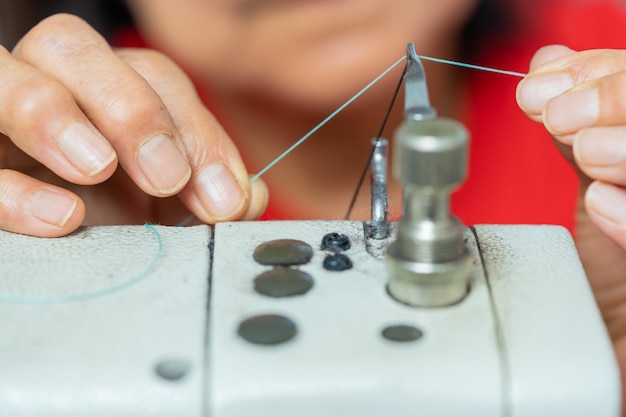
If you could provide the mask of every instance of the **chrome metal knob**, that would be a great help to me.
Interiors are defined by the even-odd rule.
[[[394,154],[395,158],[394,177],[404,184],[404,198],[403,217],[398,226],[397,239],[389,246],[386,259],[389,276],[388,288],[391,295],[401,302],[416,306],[443,306],[459,302],[467,294],[471,261],[464,243],[464,228],[457,219],[450,214],[450,194],[467,176],[468,133],[462,124],[450,119],[416,120],[408,117],[396,132]]]

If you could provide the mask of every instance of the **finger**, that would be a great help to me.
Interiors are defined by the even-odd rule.
[[[590,185],[585,196],[585,207],[587,212],[592,220],[601,230],[618,244],[621,248],[626,249],[626,213],[623,209],[626,205],[626,189],[603,182],[597,181]]]
[[[244,220],[256,220],[261,217],[265,210],[269,201],[269,193],[265,182],[260,178],[251,183],[251,201],[246,212],[244,214],[241,219]]]
[[[173,195],[185,186],[191,174],[179,133],[159,96],[142,77],[115,55],[104,39],[85,22],[76,17],[68,15],[55,15],[43,21],[30,31],[18,44],[12,53],[18,58],[62,83],[71,93],[80,107],[96,127],[113,146],[124,169],[137,185],[147,193],[156,196]]]
[[[13,143],[26,153],[43,164],[58,175],[71,182],[84,185],[99,183],[110,177],[117,167],[117,157],[113,148],[91,123],[75,102],[71,94],[62,84],[14,58],[4,49],[0,47],[0,72],[3,76],[0,80],[0,132],[10,137]],[[17,161],[11,161],[14,166]]]
[[[577,53],[561,49],[562,57],[545,62],[533,69],[525,79],[518,86],[517,96],[519,107],[535,121],[543,121],[549,131],[558,139],[569,144],[573,138],[572,134],[581,128],[591,126],[597,119],[597,113],[600,100],[592,88],[603,80],[619,73],[626,67],[626,51],[618,50],[590,50]],[[616,79],[610,79],[607,83],[607,97],[613,96],[620,83],[614,84]],[[550,47],[545,55],[552,54]],[[544,58],[539,57],[536,62],[540,62]],[[558,48],[552,48],[558,52]]]
[[[193,173],[189,184],[179,195],[188,208],[202,220],[209,223],[218,221],[257,217],[259,211],[263,209],[267,198],[267,190],[262,181],[252,189],[247,171],[235,146],[221,126],[200,100],[193,85],[186,75],[167,57],[154,51],[120,50],[117,54],[146,79],[162,99],[179,131],[190,161]]]
[[[626,123],[626,101],[619,92],[626,88],[626,70],[608,75],[580,84],[566,93],[555,98],[549,102],[544,111],[543,118],[547,129],[556,137],[563,137],[565,141],[578,131],[585,128],[597,126],[618,126]],[[624,68],[626,68],[626,54],[624,60]]]
[[[542,66],[558,59],[574,55],[576,52],[562,45],[551,45],[542,48],[537,51],[533,57],[530,64],[530,73],[518,85],[516,95],[517,102],[522,110],[532,119],[536,121],[541,121],[543,109],[549,100],[570,89],[575,85],[569,74],[558,72],[554,73],[541,71]]]
[[[619,127],[599,127],[581,130],[574,138],[573,143],[573,148],[574,158],[579,168],[588,176],[596,180],[612,183],[616,185],[626,186],[626,127],[623,126]]]
[[[616,91],[622,91],[626,83],[626,74],[623,70],[626,66],[626,51],[618,50],[591,50],[578,53],[569,54],[541,65],[518,87],[520,106],[536,120],[541,109],[541,119],[551,134],[564,143],[570,144],[576,132],[583,128],[595,126],[616,126],[626,121],[623,110],[626,105]],[[533,90],[535,93],[533,102]]]
[[[4,169],[0,171],[0,229],[30,235],[44,237],[56,237],[66,235],[76,229],[81,223],[85,214],[85,208],[83,202],[74,194],[61,188],[41,182],[18,172]]]

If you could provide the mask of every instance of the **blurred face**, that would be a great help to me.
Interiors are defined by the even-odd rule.
[[[315,108],[334,106],[356,91],[404,54],[407,42],[414,42],[419,54],[435,54],[450,43],[471,14],[479,0],[177,0],[129,0],[140,29],[149,42],[167,53],[202,80],[226,91],[251,92],[296,106]]]

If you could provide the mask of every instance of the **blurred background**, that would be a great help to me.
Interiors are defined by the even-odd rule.
[[[52,14],[60,12],[65,12],[78,15],[85,19],[95,28],[107,38],[120,27],[130,22],[131,18],[122,0],[0,0],[0,43],[10,50],[22,36],[39,21]]]

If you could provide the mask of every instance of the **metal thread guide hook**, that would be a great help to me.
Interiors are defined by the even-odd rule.
[[[430,104],[424,68],[415,50],[414,44],[409,43],[407,47],[407,53],[406,57],[407,67],[407,72],[405,78],[405,117],[414,120],[424,120],[436,118],[437,114],[436,111]]]

